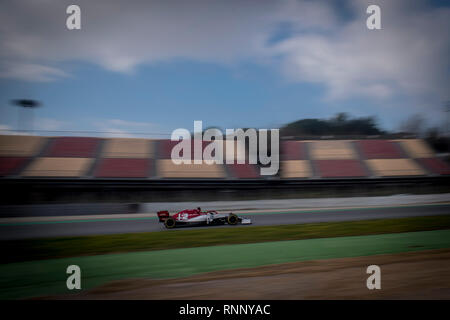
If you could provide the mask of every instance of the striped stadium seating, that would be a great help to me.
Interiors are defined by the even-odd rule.
[[[104,178],[145,178],[149,176],[151,165],[151,159],[141,159],[119,158],[102,158],[99,162],[94,174],[95,177]]]
[[[329,178],[358,177],[363,177],[367,176],[367,175],[363,166],[359,160],[347,159],[342,160],[315,160],[315,165],[318,171],[319,175],[324,178]]]
[[[400,152],[395,142],[387,140],[361,140],[356,142],[361,150],[363,156],[368,159],[394,159],[403,158],[403,156]]]
[[[326,140],[324,141],[315,141],[309,142],[310,149],[311,159],[318,160],[327,160],[350,159],[357,159],[357,156],[350,143],[350,142],[342,140]]]
[[[242,162],[248,163],[248,154],[246,151],[245,145],[239,141],[226,141],[223,143],[224,149],[224,158],[227,163],[231,162],[235,162],[236,163],[239,161],[244,161]]]
[[[45,157],[71,157],[90,158],[95,157],[97,149],[99,145],[100,139],[96,138],[84,137],[58,137],[54,138],[45,154]]]
[[[259,169],[257,166],[250,164],[245,163],[247,164],[227,164],[227,167],[232,177],[238,179],[253,179],[260,178]]]
[[[410,159],[370,159],[365,161],[369,168],[373,171],[376,176],[411,176],[424,175],[425,173],[420,167],[420,166]]]
[[[223,166],[224,165],[214,164],[209,165],[204,163],[200,164],[183,164],[177,165],[173,163],[171,159],[162,159],[157,161],[157,166],[158,176],[162,178],[217,178],[221,179],[227,177]]]
[[[62,157],[38,157],[22,172],[22,176],[27,177],[78,177],[86,175],[94,159],[90,158]]]
[[[450,166],[445,162],[437,158],[420,158],[422,159],[417,159],[424,167],[432,173],[440,175],[449,175],[450,173]]]
[[[304,142],[298,141],[282,141],[280,145],[280,159],[283,160],[305,160],[307,159],[306,150],[306,145]]]
[[[23,157],[0,157],[0,176],[8,176],[16,174],[20,168],[24,165],[29,158]]]
[[[171,154],[173,147],[179,143],[179,141],[164,140],[160,140],[159,143],[159,159],[171,159]],[[191,143],[191,152],[190,159],[194,159],[194,141],[192,138]],[[202,155],[205,148],[210,142],[208,141],[202,141]],[[179,156],[183,156],[182,154]]]
[[[40,150],[43,145],[47,139],[43,137],[35,136],[9,135],[2,135],[0,138],[0,156],[13,157],[30,157],[36,155]]]
[[[312,176],[312,172],[309,161],[305,160],[286,160],[280,162],[280,174],[281,178],[307,178]]]
[[[102,150],[101,157],[106,158],[154,158],[154,141],[146,139],[124,138],[113,138],[105,140]]]
[[[262,179],[274,177],[260,176],[260,166],[249,163],[245,145],[235,141],[224,143],[223,149],[225,161],[232,161],[230,163],[207,165],[209,164],[174,165],[170,159],[172,147],[179,141],[125,138],[54,137],[50,138],[36,136],[4,135],[0,138],[0,177],[5,178],[75,177],[88,179],[97,178],[130,178],[147,179],[155,176],[161,178],[218,179]],[[298,179],[374,177],[414,176],[427,175],[450,175],[450,167],[448,163],[437,158],[431,148],[422,139],[399,139],[395,140],[360,140],[356,141],[336,140],[280,141],[280,168],[279,175],[281,179]],[[202,151],[212,142],[202,141]],[[192,139],[191,144],[191,159],[194,152]],[[244,164],[237,164],[238,160],[245,160]],[[239,156],[237,150],[243,151]],[[234,149],[234,155],[229,151]]]
[[[434,153],[423,140],[417,139],[405,139],[403,140],[397,140],[403,148],[411,158],[430,158],[434,157]]]

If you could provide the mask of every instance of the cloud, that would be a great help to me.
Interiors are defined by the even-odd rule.
[[[327,98],[332,100],[360,96],[383,99],[399,94],[418,95],[437,95],[445,99],[449,83],[448,66],[444,63],[449,60],[450,36],[450,9],[435,9],[424,6],[409,7],[410,1],[375,1],[380,5],[382,14],[382,30],[368,30],[365,26],[367,1],[353,1],[352,5],[356,16],[346,24],[327,33],[309,32],[296,35],[277,44],[274,51],[284,56],[283,65],[285,73],[293,80],[322,84],[327,90]]]
[[[72,1],[40,1],[8,0],[3,2],[0,14],[0,77],[5,77],[38,81],[52,81],[68,76],[67,71],[54,67],[68,61],[83,61],[93,63],[115,72],[131,73],[141,65],[181,59],[224,64],[235,64],[245,61],[279,64],[282,71],[292,81],[322,84],[327,100],[339,100],[359,96],[384,100],[400,95],[415,97],[428,95],[448,99],[448,58],[450,33],[450,12],[448,7],[432,8],[424,1],[351,0],[340,2],[297,0],[222,1],[202,0],[152,1],[136,0],[127,6],[120,0],[96,1],[80,0],[76,2],[81,8],[81,30],[67,30],[65,24],[67,7]],[[383,30],[370,31],[366,27],[366,9],[369,4],[377,4],[381,6]],[[281,26],[288,27],[277,36]]]
[[[35,122],[35,130],[52,131],[67,130],[67,129],[70,124],[68,121],[64,121],[50,118],[37,118]]]
[[[138,0],[126,5],[120,0],[96,1],[81,0],[77,2],[81,9],[81,30],[67,31],[65,21],[67,17],[66,8],[72,1],[32,1],[14,0],[3,3],[0,18],[3,24],[0,28],[3,56],[8,58],[29,61],[39,61],[45,65],[48,62],[78,60],[89,61],[100,65],[109,70],[121,72],[132,72],[138,65],[179,58],[224,63],[228,63],[247,57],[253,57],[265,34],[270,15],[281,4],[267,0],[258,1],[258,6],[252,1],[213,1],[207,0],[179,1],[148,1]]]
[[[7,0],[2,5],[3,9],[0,13],[2,23],[0,27],[2,54],[3,58],[15,59],[21,63],[39,63],[45,67],[51,62],[79,60],[92,62],[112,71],[123,72],[131,72],[138,66],[145,63],[153,63],[175,59],[184,59],[229,64],[248,59],[263,58],[265,44],[272,31],[281,23],[290,23],[294,27],[325,29],[332,25],[334,18],[332,8],[324,4],[310,1],[280,0],[282,1],[260,0],[256,3],[252,0],[191,0],[153,1],[137,0],[126,6],[122,0],[80,0],[76,2],[81,7],[81,30],[67,30],[65,21],[67,17],[66,10],[71,1],[43,1]]]
[[[11,129],[12,128],[8,125],[2,124],[0,124],[0,131],[10,131]],[[3,132],[2,133],[3,135]]]
[[[43,82],[47,82],[56,80],[60,78],[70,76],[65,72],[56,68],[38,64],[34,63],[25,63],[27,62],[19,63],[8,63],[4,62],[0,64],[0,78],[8,78],[28,81]]]

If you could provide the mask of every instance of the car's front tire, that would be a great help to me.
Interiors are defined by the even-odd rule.
[[[227,217],[227,221],[229,225],[235,225],[237,224],[239,220],[237,216],[235,214],[231,214]]]
[[[166,227],[168,229],[174,228],[176,223],[174,219],[170,217],[168,218],[164,221],[165,228]]]

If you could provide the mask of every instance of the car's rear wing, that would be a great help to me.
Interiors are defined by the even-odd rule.
[[[168,218],[169,218],[170,215],[168,211],[159,211],[158,210],[157,215],[159,219],[159,222],[163,222]]]

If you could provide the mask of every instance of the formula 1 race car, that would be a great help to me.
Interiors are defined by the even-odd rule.
[[[214,211],[210,211],[202,212],[200,208],[190,210],[189,209],[181,211],[171,216],[168,211],[161,211],[157,212],[159,222],[164,223],[164,226],[169,229],[173,228],[177,226],[196,225],[222,225],[227,224],[231,225],[242,224],[251,224],[251,220],[249,219],[239,217],[232,213],[225,214]]]

